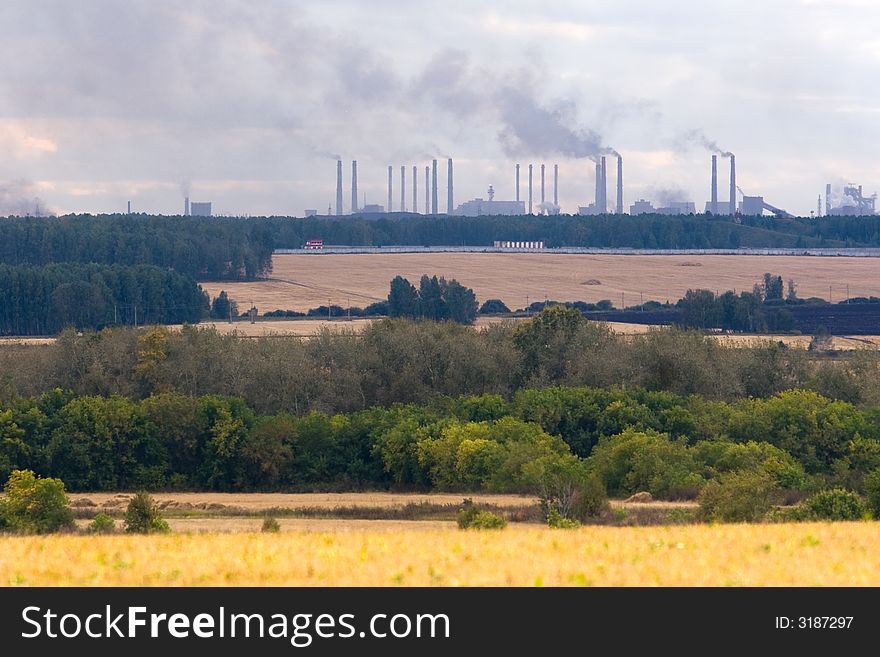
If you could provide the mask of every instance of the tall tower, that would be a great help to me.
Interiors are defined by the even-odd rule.
[[[454,211],[453,182],[453,162],[452,158],[448,158],[447,165],[447,215],[452,215]]]
[[[515,166],[515,199],[517,202],[520,201],[520,165],[518,162]]]
[[[400,170],[400,212],[406,212],[406,204],[405,195],[406,191],[405,186],[405,177],[406,167],[401,165]]]
[[[351,213],[357,212],[358,208],[358,192],[357,169],[357,160],[352,160],[352,177],[351,200]]]
[[[606,157],[602,155],[601,162],[601,176],[602,180],[601,187],[601,207],[600,209],[602,214],[607,214],[607,180]]]
[[[736,213],[736,180],[735,157],[731,152],[730,157],[730,203],[729,214],[734,217]]]
[[[826,185],[825,206],[825,215],[829,216],[832,208],[831,199],[832,187],[830,183]]]
[[[437,159],[432,159],[432,182],[431,205],[431,212],[434,216],[438,214],[438,200],[437,177]]]
[[[533,165],[529,163],[528,172],[528,214],[533,214]]]
[[[541,167],[541,211],[543,211],[543,207],[545,203],[545,166],[542,162]]]
[[[558,164],[554,164],[554,205],[558,208]]]
[[[617,188],[616,211],[618,215],[623,215],[623,177],[622,156],[618,154]]]
[[[413,166],[412,169],[412,209],[413,213],[418,213],[417,196],[417,185],[418,171],[417,166]]]
[[[717,174],[717,155],[713,153],[712,157],[711,184],[711,191],[710,210],[713,215],[718,215],[718,197]]]
[[[597,160],[595,164],[595,208],[596,214],[599,214],[601,203],[601,190],[602,178],[601,163]]]
[[[393,212],[392,203],[393,198],[392,195],[392,186],[393,168],[390,164],[388,167],[388,178],[387,201],[387,212]]]
[[[343,214],[343,205],[342,172],[343,164],[341,159],[337,161],[337,179],[336,202],[336,207],[335,212],[338,217]]]
[[[430,186],[430,166],[426,165],[425,170],[425,213],[427,216],[430,212],[429,202],[430,198],[429,192]]]

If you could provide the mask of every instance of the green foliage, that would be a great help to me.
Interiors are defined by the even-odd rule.
[[[718,478],[708,482],[702,490],[698,498],[701,515],[705,520],[723,522],[758,522],[765,518],[772,506],[774,493],[778,490],[777,484],[769,474],[763,471],[736,470],[722,474]]]
[[[551,508],[547,516],[547,524],[550,528],[561,529],[576,529],[582,525],[579,521],[561,515],[558,509],[554,507],[555,508]]]
[[[261,532],[268,533],[275,533],[280,532],[280,525],[277,519],[271,516],[268,516],[263,520],[261,528]]]
[[[507,314],[511,312],[507,305],[502,301],[498,299],[487,299],[480,307],[478,311],[479,314]]]
[[[124,530],[129,533],[149,534],[154,533],[166,533],[170,531],[168,524],[161,516],[160,512],[152,497],[147,492],[139,492],[133,496],[128,505],[124,518]]]
[[[112,517],[105,513],[99,511],[88,526],[87,531],[94,534],[107,534],[115,532],[116,529],[115,522]]]
[[[238,310],[237,303],[229,298],[225,291],[222,289],[218,296],[212,301],[210,311],[210,317],[215,319],[224,320],[228,320],[238,316]]]
[[[844,520],[859,520],[864,517],[866,510],[865,505],[860,496],[851,491],[840,489],[828,489],[816,493],[804,502],[804,508],[813,519],[837,521]]]
[[[418,291],[405,277],[397,276],[391,281],[388,299],[388,315],[392,317],[405,317],[440,321],[448,319],[462,324],[472,324],[477,316],[478,303],[472,289],[463,286],[454,279],[447,281],[442,277],[422,275]]]
[[[457,524],[460,529],[501,529],[507,526],[507,521],[499,515],[486,511],[482,510],[469,498],[464,500],[457,516]]]
[[[880,519],[880,468],[873,471],[865,477],[864,484],[865,492],[867,499],[867,505],[874,518]]]
[[[606,490],[599,476],[591,472],[584,461],[573,456],[566,456],[551,461],[537,462],[532,466],[540,471],[536,477],[539,497],[542,509],[547,517],[554,512],[567,519],[580,521],[599,516],[609,508]]]
[[[74,523],[69,499],[66,494],[64,484],[60,479],[39,477],[29,470],[13,470],[4,486],[5,498],[0,499],[0,526],[4,526],[16,532],[44,534],[72,528]]]

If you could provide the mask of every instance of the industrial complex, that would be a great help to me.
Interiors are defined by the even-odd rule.
[[[335,208],[328,208],[327,215],[375,215],[393,213],[469,216],[510,215],[555,215],[560,213],[559,198],[559,164],[552,166],[552,201],[546,190],[548,172],[545,164],[527,164],[527,193],[521,197],[521,163],[514,164],[514,182],[515,198],[511,200],[496,199],[495,187],[490,184],[485,198],[470,199],[456,206],[454,200],[453,158],[447,158],[445,213],[438,205],[438,162],[435,158],[425,168],[423,195],[423,212],[420,212],[419,165],[412,165],[410,181],[406,180],[408,165],[401,165],[397,177],[393,164],[387,167],[387,205],[359,203],[357,160],[351,162],[351,201],[347,213],[343,203],[343,161],[337,159]],[[669,201],[657,206],[650,200],[640,198],[627,208],[624,204],[623,157],[611,150],[609,155],[597,156],[592,164],[595,171],[595,189],[592,202],[577,208],[578,215],[641,214],[678,215],[697,214],[697,203],[687,200]],[[762,196],[746,194],[736,183],[736,156],[728,151],[711,155],[710,196],[701,210],[707,214],[734,216],[759,216],[767,212],[778,217],[793,217],[791,213],[768,202]],[[820,193],[814,216],[875,215],[877,194],[866,196],[861,185],[848,184],[837,190],[827,184],[824,199]],[[729,182],[727,199],[718,198],[718,157],[729,160]],[[616,159],[616,197],[611,205],[607,199],[609,158],[612,170]],[[195,204],[191,214],[203,214],[205,205],[210,215],[210,204]],[[307,209],[303,216],[318,215],[314,209]],[[395,178],[399,187],[399,197],[394,194]],[[410,197],[407,188],[408,183],[412,192]],[[194,210],[200,205],[200,213]]]

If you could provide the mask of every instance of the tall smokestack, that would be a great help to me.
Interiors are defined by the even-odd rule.
[[[607,179],[606,160],[605,156],[602,156],[601,161],[601,176],[602,180],[601,187],[601,210],[602,214],[607,213]]]
[[[599,213],[601,202],[601,180],[602,176],[601,169],[601,164],[598,160],[595,165],[595,209],[597,214]]]
[[[127,204],[127,214],[131,215],[131,201],[128,201]]]
[[[533,214],[533,165],[529,163],[528,172],[528,214]]]
[[[712,158],[711,183],[711,193],[710,210],[713,215],[718,215],[718,197],[717,174],[717,155],[713,153]]]
[[[405,189],[405,175],[406,167],[401,165],[400,170],[400,212],[406,212]]]
[[[830,199],[831,199],[832,188],[831,184],[826,184],[825,208],[825,215],[829,216],[832,208]]]
[[[357,160],[352,160],[351,206],[351,213],[357,212],[358,208],[358,192],[357,169]]]
[[[437,159],[432,159],[432,183],[431,206],[431,212],[434,216],[438,214],[438,199],[437,176]]]
[[[622,156],[618,154],[617,181],[616,213],[619,215],[623,215],[623,177]]]
[[[541,167],[541,205],[543,206],[545,203],[545,166],[542,162]],[[541,209],[543,212],[543,207]]]
[[[186,196],[185,199],[185,210],[184,215],[186,216],[190,216],[190,200],[188,196]]]
[[[393,168],[390,164],[388,167],[388,173],[387,196],[387,212],[393,212],[392,203],[393,199],[392,194],[392,184]]]
[[[447,182],[448,186],[447,193],[447,215],[452,215],[454,211],[453,182],[453,162],[452,158],[448,158],[447,165],[448,170],[447,173]]]
[[[336,201],[336,205],[335,212],[337,216],[342,215],[343,209],[342,169],[343,164],[341,159],[337,161],[337,178]]]
[[[430,166],[426,165],[425,170],[425,213],[426,215],[430,213],[429,201],[430,197],[429,193],[430,185]]]
[[[520,200],[520,164],[517,163],[515,166],[515,199],[518,203]]]
[[[558,207],[558,164],[554,164],[554,205]]]
[[[730,205],[729,212],[731,216],[735,216],[736,212],[736,181],[735,158],[734,154],[730,154]]]
[[[412,209],[413,213],[418,213],[417,196],[417,185],[418,171],[417,166],[412,166],[412,182],[413,188],[412,195]]]

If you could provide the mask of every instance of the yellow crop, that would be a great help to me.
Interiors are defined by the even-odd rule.
[[[565,531],[513,525],[502,531],[463,531],[455,529],[367,530],[319,532],[176,534],[160,536],[61,536],[0,538],[0,585],[388,585],[612,585],[807,585],[880,585],[879,523],[831,523],[610,528],[597,526]]]

